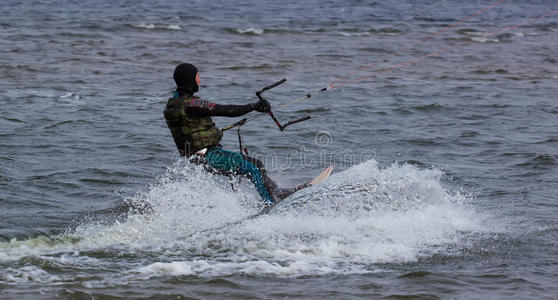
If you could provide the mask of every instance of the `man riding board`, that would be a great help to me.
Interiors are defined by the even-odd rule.
[[[303,185],[290,189],[281,189],[267,176],[261,161],[243,154],[223,149],[219,143],[222,137],[222,131],[216,127],[212,120],[212,116],[238,117],[253,111],[265,113],[270,111],[271,107],[268,101],[262,100],[255,103],[243,105],[226,105],[218,104],[204,100],[194,95],[199,89],[200,79],[198,69],[191,64],[183,63],[175,67],[174,76],[177,87],[173,97],[169,99],[164,110],[165,119],[181,156],[194,157],[212,169],[227,174],[237,174],[249,177],[262,199],[268,204],[274,204],[277,198],[281,199],[307,185]]]

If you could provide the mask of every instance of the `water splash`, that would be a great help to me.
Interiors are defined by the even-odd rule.
[[[411,165],[394,165],[380,169],[374,159],[334,175],[324,184],[298,192],[275,207],[270,214],[253,219],[248,217],[261,209],[261,202],[250,184],[246,181],[233,191],[228,178],[206,173],[202,168],[179,162],[174,165],[149,188],[126,200],[132,207],[126,221],[96,222],[84,222],[73,231],[54,237],[4,243],[0,248],[0,260],[18,261],[32,255],[43,260],[65,260],[65,264],[115,264],[126,270],[114,276],[149,278],[155,276],[195,275],[204,277],[246,274],[269,276],[293,276],[325,274],[346,274],[377,272],[379,263],[408,263],[443,252],[449,247],[460,245],[470,234],[494,230],[488,223],[488,217],[477,212],[467,204],[467,197],[447,189],[440,182],[442,171],[421,169]],[[15,276],[26,270],[14,268],[9,276]],[[129,259],[113,261],[115,256],[123,256]]]

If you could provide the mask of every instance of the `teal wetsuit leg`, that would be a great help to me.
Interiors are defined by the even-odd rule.
[[[244,174],[248,175],[254,184],[260,196],[268,203],[275,203],[274,198],[272,197],[265,184],[264,177],[258,166],[246,158],[241,154],[236,152],[225,150],[219,147],[213,147],[208,149],[205,155],[206,160],[209,165],[218,170],[238,172],[240,174]]]

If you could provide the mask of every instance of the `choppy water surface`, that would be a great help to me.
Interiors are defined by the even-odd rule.
[[[554,298],[558,291],[557,262],[558,111],[557,16],[490,37],[485,35],[557,10],[555,1],[507,1],[487,12],[396,55],[375,69],[387,67],[461,43],[471,42],[463,47],[336,89],[276,112],[281,121],[311,113],[314,119],[279,132],[267,117],[257,119],[242,128],[249,150],[266,161],[271,177],[288,186],[307,180],[331,163],[336,169],[327,182],[292,195],[266,216],[249,218],[262,208],[257,195],[246,179],[232,190],[229,179],[208,174],[178,157],[161,112],[173,88],[172,72],[177,62],[188,61],[200,66],[202,81],[200,95],[221,103],[247,103],[256,100],[253,92],[287,74],[290,80],[268,94],[275,106],[319,88],[498,1],[445,2],[404,23],[398,22],[437,1],[263,1],[209,1],[152,3],[103,1],[42,3],[7,1],[0,9],[0,186],[0,288],[3,298],[106,297],[265,298],[396,298],[408,296],[430,298]],[[236,137],[233,131],[225,136],[224,147],[236,149]],[[232,119],[215,119],[220,127],[232,123]]]

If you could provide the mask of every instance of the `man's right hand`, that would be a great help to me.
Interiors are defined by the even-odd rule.
[[[267,100],[263,99],[253,104],[253,109],[259,112],[266,113],[270,111],[271,110],[271,106],[269,102]]]

